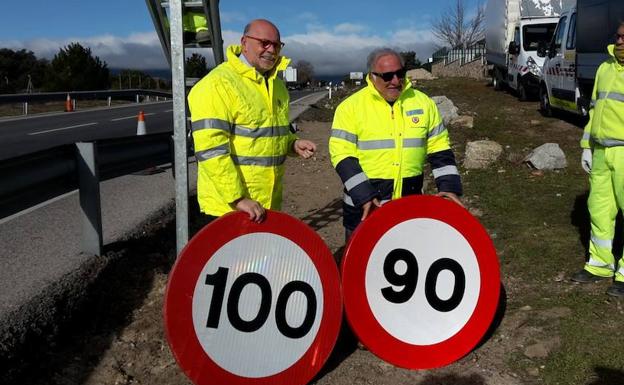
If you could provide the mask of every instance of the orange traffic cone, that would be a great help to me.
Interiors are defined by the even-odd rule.
[[[69,94],[67,94],[67,96],[65,104],[65,112],[72,112],[73,110],[73,106],[72,101]]]
[[[145,116],[143,111],[140,111],[138,115],[137,128],[136,134],[137,136],[146,134]]]

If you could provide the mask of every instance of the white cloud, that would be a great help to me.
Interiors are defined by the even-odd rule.
[[[365,31],[367,29],[365,26],[357,24],[349,23],[341,23],[343,24],[339,24],[334,27],[334,32],[338,34],[345,33],[356,33]]]
[[[51,59],[58,53],[60,49],[74,42],[78,42],[82,45],[91,49],[93,55],[106,62],[109,68],[156,69],[163,69],[168,67],[160,42],[155,32],[137,33],[124,37],[109,35],[86,37],[72,37],[61,39],[37,39],[26,41],[0,41],[0,46],[15,49],[26,49],[34,52],[37,57]]]
[[[317,75],[336,75],[345,74],[352,71],[364,71],[366,66],[366,57],[372,49],[380,47],[390,47],[400,51],[412,50],[416,52],[419,59],[424,62],[436,48],[430,31],[406,29],[392,32],[387,37],[377,36],[367,36],[356,33],[320,32],[309,32],[305,34],[292,35],[283,37],[286,44],[284,54],[292,58],[294,62],[298,60],[305,60],[311,62]]]
[[[283,53],[294,60],[308,60],[314,67],[316,75],[339,75],[354,71],[364,71],[367,54],[374,48],[385,46],[392,47],[400,51],[414,50],[421,61],[425,61],[435,49],[434,40],[429,30],[410,28],[384,32],[384,36],[366,34],[366,27],[358,24],[344,23],[331,28],[326,27],[309,29],[306,33],[283,36],[286,46]],[[107,35],[87,37],[77,37],[62,39],[40,39],[25,41],[0,41],[0,47],[15,49],[25,49],[33,51],[37,57],[50,59],[61,49],[74,41],[92,49],[92,53],[107,63],[109,68],[158,69],[167,69],[168,65],[155,31],[124,36]],[[241,31],[223,30],[224,45],[239,44]],[[311,21],[314,15],[309,14],[305,17]]]

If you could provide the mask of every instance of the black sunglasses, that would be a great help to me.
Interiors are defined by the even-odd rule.
[[[404,68],[401,69],[396,71],[390,72],[379,73],[375,72],[371,72],[372,74],[382,78],[385,82],[387,82],[391,81],[394,77],[396,75],[398,79],[404,79],[406,75],[407,70]]]

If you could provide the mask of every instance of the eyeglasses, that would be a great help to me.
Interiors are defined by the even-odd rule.
[[[276,51],[279,50],[284,47],[285,43],[277,41],[277,42],[270,40],[257,38],[249,35],[245,35],[245,37],[258,41],[264,49],[268,49],[272,45]]]
[[[614,39],[616,42],[621,39],[622,40],[624,40],[624,34],[620,34],[616,33],[615,35],[614,33]]]
[[[396,71],[380,73],[375,72],[371,72],[372,74],[382,78],[384,80],[383,81],[387,82],[391,81],[396,75],[398,79],[404,79],[406,75],[406,70],[407,69],[403,68]]]

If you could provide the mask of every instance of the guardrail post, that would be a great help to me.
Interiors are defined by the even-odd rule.
[[[94,142],[76,142],[77,150],[77,166],[79,181],[79,196],[81,209],[82,235],[82,250],[86,253],[99,256],[102,255],[103,243],[100,192],[99,179],[99,174],[97,164],[97,149]]]
[[[108,106],[109,108],[111,105],[111,96],[108,96],[107,100]]]
[[[23,105],[23,113],[24,115],[28,115],[28,102],[24,102]]]
[[[139,94],[136,94],[136,103],[139,103]]]

